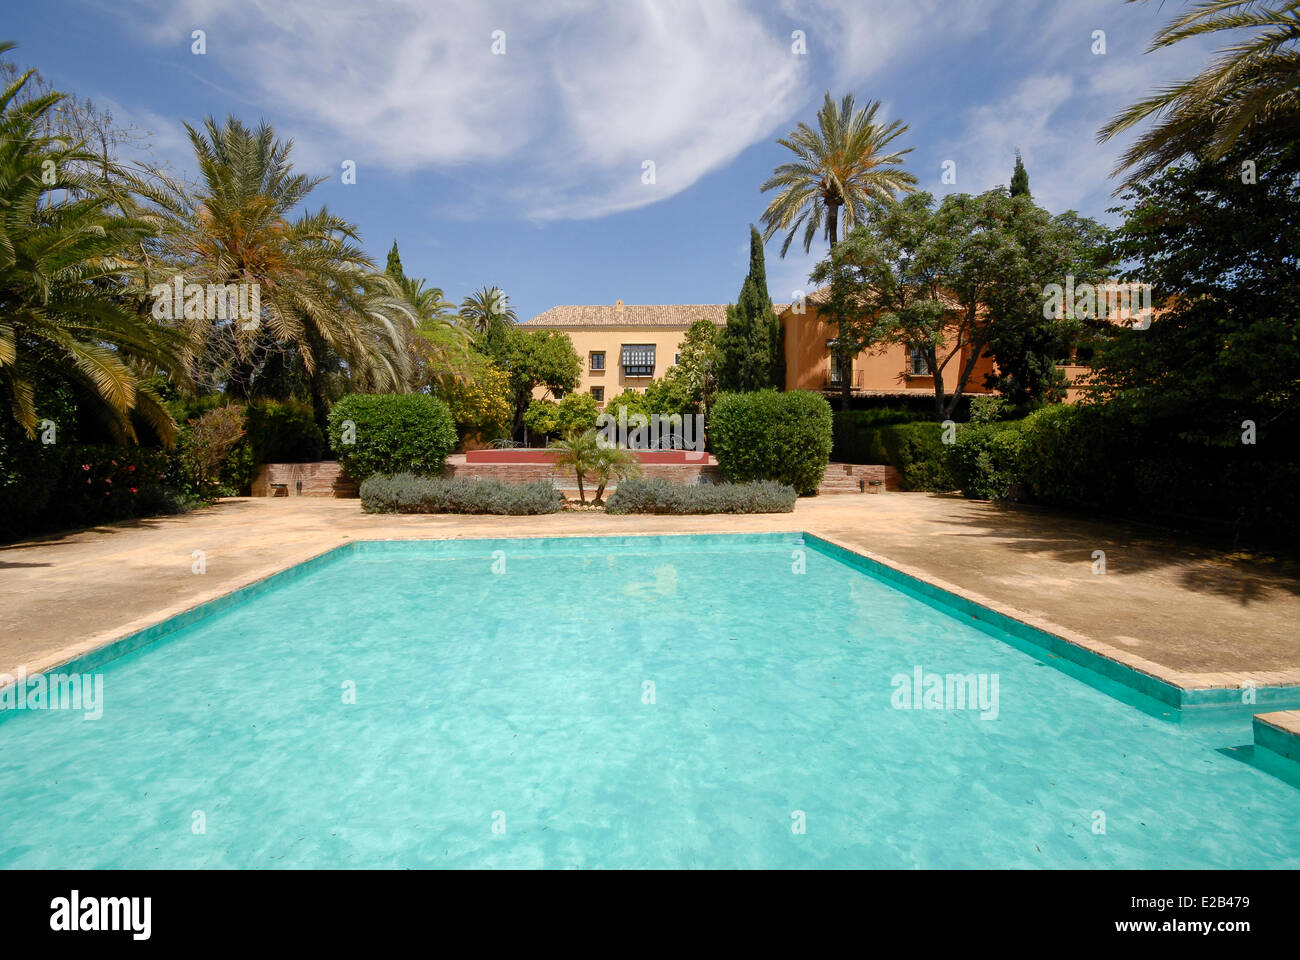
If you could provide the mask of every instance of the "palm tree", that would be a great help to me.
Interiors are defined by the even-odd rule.
[[[23,100],[23,88],[33,74],[30,70],[6,85],[0,95],[0,381],[16,422],[33,438],[37,429],[37,385],[62,380],[94,402],[119,440],[136,440],[131,414],[139,413],[166,443],[175,438],[176,426],[148,378],[161,371],[183,379],[183,338],[153,321],[142,296],[132,294],[129,284],[138,266],[138,253],[154,232],[150,223],[125,214],[102,178],[88,171],[120,176],[118,168],[89,153],[39,134],[62,95],[52,93]],[[1,53],[13,44],[0,44]]]
[[[471,356],[473,345],[468,327],[462,321],[454,304],[446,300],[441,288],[424,286],[425,280],[403,276],[397,282],[413,312],[414,324],[409,345],[414,361],[411,384],[414,389],[437,388],[450,380],[467,378],[474,365]]]
[[[624,447],[599,444],[592,462],[591,472],[595,474],[598,485],[593,503],[601,506],[604,491],[610,480],[620,480],[641,474],[640,460],[634,452]]]
[[[360,247],[356,227],[322,208],[292,216],[309,192],[324,179],[294,173],[289,157],[293,141],[279,141],[265,122],[253,130],[232,116],[221,127],[209,116],[199,131],[186,125],[198,164],[198,188],[193,190],[168,178],[152,196],[161,212],[166,255],[154,271],[157,283],[180,271],[188,282],[223,284],[256,283],[260,291],[261,317],[256,325],[205,318],[185,322],[194,344],[195,366],[212,370],[234,393],[247,392],[260,364],[259,351],[285,349],[297,353],[311,380],[318,418],[322,417],[327,363],[333,361],[355,385],[365,389],[406,391],[410,364],[406,335],[415,322],[415,311],[394,279],[381,273]]]
[[[552,442],[548,447],[558,452],[555,462],[556,467],[566,467],[575,470],[581,503],[585,505],[584,477],[595,469],[601,452],[597,437],[597,431],[593,428],[585,431],[571,430],[561,439]],[[600,488],[603,493],[604,482]]]
[[[897,192],[913,190],[917,178],[900,168],[905,154],[911,149],[889,152],[885,149],[909,127],[896,119],[883,127],[875,118],[881,102],[875,101],[856,111],[853,94],[846,94],[837,106],[828,93],[817,115],[818,130],[802,123],[787,137],[776,142],[794,152],[799,160],[779,165],[761,188],[761,192],[781,188],[761,217],[764,242],[780,231],[789,230],[780,252],[783,258],[799,228],[804,227],[803,246],[807,253],[816,235],[823,227],[832,249],[839,238],[839,224],[842,211],[845,234],[865,217],[868,197],[876,196],[893,198]]]
[[[460,309],[460,315],[475,333],[486,334],[496,325],[517,322],[516,312],[509,302],[509,298],[499,287],[484,287],[463,299]]]
[[[1251,31],[1251,35],[1234,37],[1199,75],[1163,88],[1117,115],[1098,134],[1101,143],[1154,117],[1157,125],[1137,138],[1123,156],[1114,174],[1130,171],[1125,186],[1144,180],[1191,153],[1213,160],[1223,158],[1243,137],[1260,134],[1263,143],[1292,141],[1300,113],[1300,0],[1198,0],[1186,12],[1170,21],[1154,38],[1148,52],[1174,45],[1181,40],[1232,31]]]

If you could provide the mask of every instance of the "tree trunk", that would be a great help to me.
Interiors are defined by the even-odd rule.
[[[851,388],[850,380],[851,374],[852,359],[848,357],[846,348],[840,347],[838,360],[840,365],[841,387],[841,410],[848,411],[850,406]],[[843,337],[842,331],[839,337]]]
[[[937,364],[937,350],[935,355],[927,357],[931,370],[935,396],[935,408],[936,420],[940,422],[945,419],[945,412],[944,395],[942,374]]]
[[[833,202],[827,202],[828,215],[827,228],[827,234],[829,241],[829,246],[832,252],[838,240],[838,211],[840,204]]]

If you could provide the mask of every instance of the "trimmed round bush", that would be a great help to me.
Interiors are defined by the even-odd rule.
[[[792,486],[800,496],[815,493],[829,461],[832,438],[832,416],[829,404],[823,396],[807,391],[765,391],[720,394],[710,412],[709,433],[710,443],[724,478],[732,482],[770,480]]]
[[[430,395],[413,393],[409,394],[349,394],[340,399],[331,410],[328,418],[329,442],[346,474],[359,483],[376,473],[436,476],[441,473],[448,455],[456,446],[457,436],[451,411],[443,401]]]

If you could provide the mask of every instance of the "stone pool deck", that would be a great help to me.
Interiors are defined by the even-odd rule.
[[[821,536],[1182,688],[1300,685],[1300,570],[1290,562],[1252,562],[1136,525],[1091,520],[1032,507],[967,501],[953,496],[895,493],[801,499],[793,514],[731,517],[616,517],[597,512],[572,512],[542,517],[368,516],[356,501],[300,497],[230,499],[181,517],[159,518],[0,546],[0,674],[42,670],[353,540],[380,539],[805,531]],[[1106,573],[1093,574],[1096,550],[1105,551]],[[192,572],[200,550],[206,572]]]

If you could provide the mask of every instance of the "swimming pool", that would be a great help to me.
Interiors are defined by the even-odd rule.
[[[1204,709],[1194,722],[1162,704],[1072,669],[1026,641],[807,535],[757,535],[376,542],[350,545],[148,633],[150,642],[97,666],[95,657],[69,667],[103,676],[103,714],[93,721],[74,711],[9,710],[0,716],[0,867],[1300,867],[1300,789],[1251,764],[1250,710]]]

